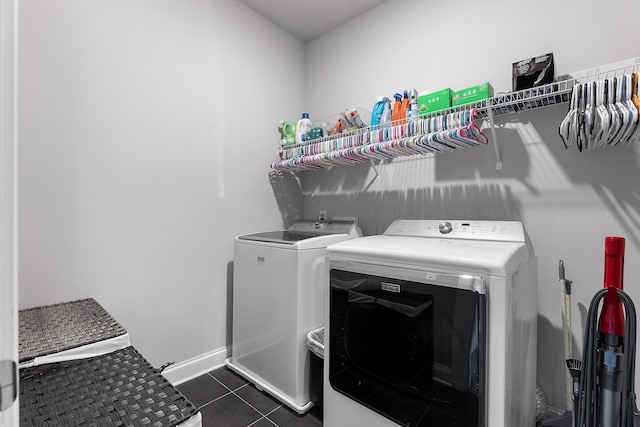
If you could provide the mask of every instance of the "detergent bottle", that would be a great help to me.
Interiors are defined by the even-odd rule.
[[[296,127],[295,123],[285,121],[284,119],[281,119],[279,123],[278,129],[281,135],[281,145],[286,146],[293,145],[295,142],[295,133]]]
[[[372,110],[372,114],[371,121],[370,123],[372,127],[379,125],[381,122],[381,117],[383,113],[384,107],[383,97],[380,97],[375,103]]]
[[[302,144],[305,140],[305,136],[312,128],[312,123],[310,119],[308,113],[302,113],[301,119],[297,122],[295,138],[295,144]]]
[[[382,101],[383,103],[383,110],[380,119],[380,124],[390,124],[392,117],[392,111],[391,102],[388,97],[383,97]]]

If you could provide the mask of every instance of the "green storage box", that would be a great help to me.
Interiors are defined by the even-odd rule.
[[[480,101],[488,98],[493,97],[493,88],[490,83],[484,83],[479,85],[460,90],[453,93],[452,98],[452,105],[457,106]]]
[[[418,103],[419,115],[425,115],[431,113],[436,112],[440,110],[450,108],[451,106],[451,88],[447,88],[442,90],[425,95],[420,95],[418,99]]]

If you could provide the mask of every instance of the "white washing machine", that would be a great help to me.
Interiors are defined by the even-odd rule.
[[[534,427],[536,405],[537,257],[523,226],[520,222],[399,220],[392,223],[382,236],[371,236],[332,245],[327,249],[327,303],[325,317],[324,390],[324,427],[454,426],[459,427]]]
[[[325,273],[325,254],[327,245],[362,236],[360,230],[354,221],[298,221],[287,230],[243,235],[236,237],[234,247],[234,257],[232,347],[231,357],[226,360],[227,366],[299,413],[304,413],[313,406],[309,396],[309,371],[310,359],[306,338],[309,331],[323,326]]]

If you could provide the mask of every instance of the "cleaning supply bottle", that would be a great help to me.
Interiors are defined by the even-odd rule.
[[[405,90],[403,95],[403,99],[400,111],[399,119],[406,119],[409,108],[409,98],[408,91]]]
[[[284,119],[281,119],[279,123],[278,129],[281,135],[281,145],[286,146],[293,145],[295,142],[295,133],[296,127],[295,123],[285,121]]]
[[[332,136],[333,136],[342,132],[343,131],[342,127],[342,123],[340,119],[338,119],[333,128],[330,130],[329,135]]]
[[[330,135],[331,131],[331,127],[328,123],[323,121],[322,125],[323,133],[323,137],[326,137]]]
[[[312,123],[310,119],[308,113],[302,113],[302,117],[297,123],[296,129],[295,140],[296,144],[302,144],[305,140],[305,136],[312,128]]]
[[[379,125],[381,121],[381,117],[384,109],[384,106],[383,97],[380,97],[375,103],[372,110],[372,115],[370,125],[373,127]]]
[[[354,121],[349,108],[346,108],[344,112],[341,113],[341,115],[344,115],[349,125],[349,128],[357,128],[357,126],[355,122]]]
[[[357,110],[358,109],[353,108],[349,113],[353,122],[357,128],[362,128],[366,127],[366,125],[362,120]]]
[[[350,130],[352,126],[344,112],[341,112],[339,118],[340,123],[341,121],[342,132],[346,132]]]
[[[419,113],[418,106],[418,93],[416,89],[411,89],[408,94],[409,96],[409,107],[407,115],[407,118],[410,118],[417,117]]]
[[[400,113],[402,105],[402,95],[399,93],[394,94],[394,95],[395,102],[393,106],[392,121],[395,123],[393,124],[397,123],[400,118]]]
[[[383,110],[380,119],[380,124],[390,124],[392,117],[392,111],[391,102],[388,97],[383,97],[382,101],[383,103]]]
[[[383,136],[382,137],[384,141],[388,140],[389,134],[389,128],[391,124],[392,114],[392,109],[391,102],[388,97],[384,97],[382,101],[384,106],[383,109],[380,120],[380,124],[382,128],[383,132]]]

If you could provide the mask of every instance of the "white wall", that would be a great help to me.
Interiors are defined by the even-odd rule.
[[[235,0],[127,0],[51,1],[21,0],[19,76],[19,112],[20,308],[93,296],[130,332],[132,342],[155,367],[171,360],[181,362],[225,347],[229,339],[228,308],[232,280],[233,238],[238,234],[279,228],[293,215],[299,215],[298,199],[281,195],[282,184],[272,185],[268,175],[269,163],[275,160],[278,118],[298,115],[304,104],[305,45]]]
[[[496,124],[505,167],[496,171],[493,147],[443,154],[433,158],[404,158],[376,166],[381,176],[373,182],[374,171],[368,164],[300,174],[304,196],[303,216],[316,217],[322,208],[331,216],[359,216],[364,234],[381,233],[395,218],[523,220],[539,257],[538,303],[539,307],[538,380],[552,404],[564,407],[564,377],[558,261],[564,259],[569,279],[573,279],[573,331],[576,351],[582,348],[582,324],[592,295],[602,286],[604,238],[612,234],[627,238],[626,289],[636,301],[640,301],[640,288],[636,283],[640,275],[640,211],[638,184],[640,177],[638,147],[621,147],[578,154],[575,146],[566,152],[558,135],[558,126],[568,108],[564,105],[503,117]],[[435,91],[449,86],[454,90],[489,81],[498,93],[511,90],[511,64],[515,61],[553,51],[558,75],[640,56],[640,47],[630,42],[636,35],[635,25],[602,26],[602,1],[562,1],[515,2],[504,0],[450,2],[446,1],[390,0],[307,45],[309,113],[315,118],[330,117],[346,107],[358,106],[371,110],[376,98],[411,88]],[[606,10],[618,10],[626,16],[639,16],[640,3],[630,0],[606,2]]]

